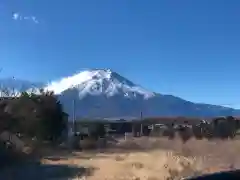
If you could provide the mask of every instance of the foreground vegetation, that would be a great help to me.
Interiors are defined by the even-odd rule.
[[[62,106],[53,94],[52,92],[43,92],[42,90],[40,96],[33,93],[23,93],[19,96],[13,97],[5,97],[0,99],[0,152],[1,164],[6,164],[6,162],[12,162],[14,158],[18,153],[19,155],[24,148],[16,150],[16,143],[22,144],[26,141],[30,142],[34,139],[35,141],[42,142],[47,141],[53,143],[53,144],[61,141],[62,135],[65,129],[67,131],[67,114],[63,113]]]
[[[183,177],[195,176],[210,173],[227,170],[240,168],[240,160],[238,153],[240,149],[239,140],[197,140],[193,138],[185,143],[178,137],[172,140],[162,137],[155,138],[151,137],[139,137],[141,138],[117,139],[116,144],[110,144],[104,149],[97,149],[86,151],[74,151],[70,152],[66,150],[57,149],[51,149],[47,150],[41,160],[42,164],[52,166],[74,166],[79,168],[84,168],[84,170],[71,170],[72,176],[64,174],[70,178],[74,179],[103,180],[175,180],[179,180]],[[56,173],[57,177],[60,174]],[[60,173],[63,177],[65,176],[61,173]]]
[[[20,133],[21,135],[33,138],[36,138],[40,140],[47,140],[54,141],[58,139],[61,135],[64,129],[66,129],[67,123],[67,114],[63,113],[62,106],[53,94],[52,92],[43,92],[42,90],[40,96],[33,93],[22,93],[20,97],[2,98],[0,102],[0,121],[1,125],[0,128],[0,132],[5,130],[9,131],[13,133]]]

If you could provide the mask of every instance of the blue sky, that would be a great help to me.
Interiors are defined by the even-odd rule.
[[[72,74],[86,68],[110,68],[137,83],[153,91],[176,95],[193,101],[229,105],[240,108],[240,67],[240,0],[234,0],[134,0],[74,0],[70,1],[62,0],[0,0],[0,65],[3,70],[0,76],[5,77],[14,76],[21,79],[27,79],[33,81],[48,81]]]

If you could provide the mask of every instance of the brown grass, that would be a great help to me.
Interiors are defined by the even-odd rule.
[[[192,139],[183,144],[180,139],[169,140],[165,138],[155,138],[144,137],[140,138],[136,138],[127,140],[120,140],[118,144],[113,147],[107,149],[103,152],[96,151],[75,152],[65,158],[59,158],[53,161],[48,156],[42,159],[42,163],[54,164],[77,165],[87,167],[94,167],[96,170],[88,177],[85,179],[94,180],[166,180],[177,180],[183,178],[181,177],[195,176],[206,173],[219,172],[217,171],[227,170],[240,167],[240,158],[238,155],[240,148],[239,140],[228,140],[224,141],[220,140],[209,141],[205,140],[198,140]],[[55,157],[57,156],[56,151],[54,151]]]
[[[42,151],[41,158],[42,164],[55,165],[62,165],[83,167],[89,171],[84,173],[81,177],[90,180],[178,180],[183,177],[196,176],[201,174],[217,172],[236,168],[236,169],[240,168],[240,156],[238,156],[240,149],[240,140],[211,140],[213,141],[191,139],[185,143],[184,143],[178,138],[171,140],[164,138],[142,137],[140,138],[130,138],[126,140],[120,139],[118,143],[104,150],[86,150],[82,152],[56,149],[44,147],[44,151]],[[80,175],[76,175],[76,179],[80,179]]]

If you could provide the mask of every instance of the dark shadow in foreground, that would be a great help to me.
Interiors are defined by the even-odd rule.
[[[51,165],[35,163],[33,164],[24,165],[20,167],[13,167],[10,169],[2,171],[0,171],[0,179],[9,180],[7,179],[16,180],[23,180],[27,179],[42,180],[59,179],[63,179],[62,180],[71,178],[76,177],[90,176],[94,173],[95,169],[93,168],[79,167],[63,165]]]
[[[229,171],[219,172],[215,173],[201,176],[192,178],[185,178],[185,180],[229,180],[227,179],[235,180],[239,180],[240,178],[240,170],[231,170],[233,171]]]

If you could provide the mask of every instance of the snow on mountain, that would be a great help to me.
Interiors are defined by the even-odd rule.
[[[26,80],[22,80],[13,78],[7,78],[5,79],[0,79],[0,85],[1,89],[7,88],[9,89],[13,89],[19,91],[19,92],[24,91],[25,91],[30,88],[38,88],[43,86],[44,84],[45,83],[36,82],[34,83]]]
[[[45,87],[45,90],[50,90],[55,92],[55,94],[60,94],[69,89],[77,89],[79,92],[79,98],[84,98],[87,94],[94,95],[105,95],[109,97],[119,94],[129,98],[135,98],[139,95],[144,97],[146,99],[153,97],[156,94],[147,90],[133,83],[125,78],[114,72],[108,69],[96,69],[94,70],[86,70],[72,76],[64,78],[58,81],[54,81],[49,84]]]
[[[141,113],[142,117],[157,116],[185,116],[206,117],[234,115],[240,115],[240,110],[221,106],[199,103],[195,103],[170,95],[165,95],[149,91],[142,87],[137,85],[115,72],[108,69],[93,69],[89,70],[86,70],[71,76],[63,78],[57,81],[53,81],[45,85],[42,83],[32,83],[27,81],[7,79],[0,80],[0,85],[10,89],[12,89],[19,93],[23,91],[39,93],[39,88],[43,88],[45,91],[50,90],[54,92],[62,104],[65,112],[69,114],[72,119],[73,109],[75,109],[75,114],[77,118],[103,118],[124,117],[132,117],[139,118]]]

